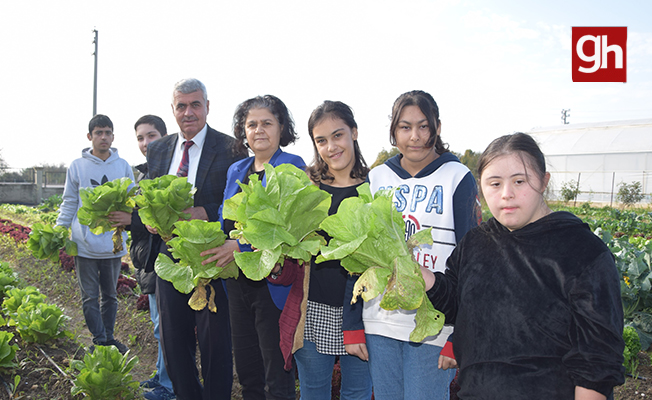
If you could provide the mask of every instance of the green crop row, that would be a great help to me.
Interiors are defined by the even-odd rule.
[[[21,283],[7,262],[0,262],[0,293],[3,297],[2,310],[4,316],[0,316],[0,323],[15,327],[23,341],[30,343],[43,343],[58,337],[67,337],[72,339],[72,334],[63,328],[67,318],[60,308],[55,305],[46,303],[47,297],[33,286],[19,287]],[[115,346],[98,346],[85,355],[83,360],[72,360],[69,369],[76,373],[71,391],[72,395],[83,394],[90,399],[131,399],[139,396],[140,390],[138,382],[134,380],[130,372],[138,362],[138,357],[128,358],[128,353],[123,356]],[[0,369],[14,369],[17,365],[15,361],[16,353],[19,348],[17,344],[11,344],[15,335],[6,331],[0,331]]]
[[[4,316],[0,316],[0,322],[9,326],[14,326],[24,341],[30,343],[44,343],[52,339],[69,335],[71,334],[64,328],[65,322],[68,318],[58,306],[46,303],[46,296],[40,293],[37,288],[30,286],[23,288],[16,287],[19,282],[12,270],[6,263],[0,263],[0,291],[3,295],[2,309]]]

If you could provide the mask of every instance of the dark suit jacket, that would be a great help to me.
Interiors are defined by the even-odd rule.
[[[235,139],[213,129],[208,126],[198,167],[195,185],[197,191],[194,196],[194,205],[204,207],[210,222],[219,221],[219,208],[223,201],[223,196],[226,183],[226,177],[229,166],[234,162],[243,158],[243,156],[234,154],[232,150]],[[147,162],[149,170],[148,177],[152,179],[159,177],[168,173],[178,139],[178,134],[171,134],[149,144],[147,154]]]

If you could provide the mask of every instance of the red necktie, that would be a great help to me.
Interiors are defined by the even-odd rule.
[[[177,172],[177,176],[182,177],[187,177],[188,175],[189,163],[189,152],[188,154],[189,148],[195,143],[192,141],[187,141],[185,142],[184,143],[184,148],[182,158]]]

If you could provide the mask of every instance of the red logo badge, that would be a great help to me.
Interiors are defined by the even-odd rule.
[[[572,82],[626,82],[627,46],[627,27],[572,27]]]

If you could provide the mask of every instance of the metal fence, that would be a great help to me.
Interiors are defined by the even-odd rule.
[[[19,169],[7,168],[7,169],[0,171],[0,182],[7,183],[36,183],[36,168],[31,168]],[[66,172],[67,168],[43,168],[43,187],[57,187],[65,185]]]
[[[573,181],[579,183],[580,194],[577,197],[576,201],[585,202],[594,202],[613,205],[618,202],[618,192],[622,183],[630,184],[636,182],[641,182],[641,191],[644,197],[638,204],[648,204],[652,202],[652,171],[623,171],[550,171],[551,175],[551,180],[549,184],[548,197],[554,200],[561,200],[561,189],[563,184]]]

